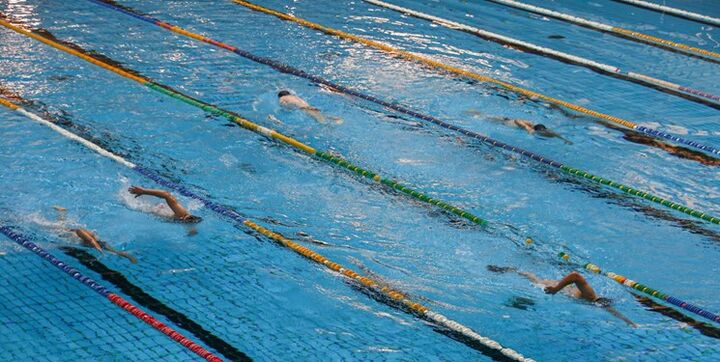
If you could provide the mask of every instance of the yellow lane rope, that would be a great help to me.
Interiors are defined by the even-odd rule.
[[[246,129],[262,135],[282,142],[306,153],[322,161],[336,165],[351,171],[356,174],[375,181],[415,199],[437,207],[482,226],[486,225],[488,221],[469,212],[441,200],[435,199],[423,193],[417,191],[389,178],[385,178],[373,172],[352,164],[341,157],[335,156],[327,152],[320,151],[295,139],[273,130],[254,123],[233,113],[196,99],[157,83],[147,78],[132,74],[117,67],[108,64],[76,50],[4,20],[4,16],[0,12],[0,25],[37,40],[54,48],[61,50],[120,75],[133,80],[152,89],[216,115],[222,116]]]
[[[402,292],[388,287],[370,278],[359,274],[353,270],[333,261],[318,253],[287,238],[280,234],[259,225],[245,218],[233,210],[218,204],[192,192],[183,186],[167,180],[153,171],[133,163],[103,148],[98,145],[60,127],[52,122],[26,110],[22,107],[0,97],[0,104],[13,110],[34,121],[50,128],[63,136],[95,151],[102,156],[107,157],[163,185],[171,188],[185,196],[198,200],[211,210],[223,217],[228,218],[249,228],[310,260],[315,262],[354,281],[392,301],[391,306],[399,306],[417,316],[473,341],[473,345],[480,344],[481,351],[502,361],[535,362],[531,359],[526,357],[514,350],[503,346],[499,343],[487,337],[481,335],[471,329],[436,312],[423,305],[412,300],[409,296]]]

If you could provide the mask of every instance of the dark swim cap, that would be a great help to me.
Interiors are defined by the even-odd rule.
[[[533,129],[536,131],[542,131],[547,129],[547,127],[542,124],[538,124],[533,127]]]
[[[612,304],[612,300],[608,298],[600,297],[595,300],[594,303],[601,307],[605,308],[606,307],[610,307]]]
[[[202,217],[197,216],[193,215],[188,215],[178,221],[185,223],[198,223],[202,221],[203,220]]]
[[[278,93],[278,98],[289,95],[291,95],[291,93],[290,92],[286,90],[283,90]]]

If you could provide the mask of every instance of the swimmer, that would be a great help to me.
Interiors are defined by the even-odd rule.
[[[534,124],[530,121],[521,119],[515,119],[507,117],[489,117],[490,120],[503,123],[508,126],[522,128],[530,134],[536,134],[541,137],[548,138],[558,138],[562,140],[567,144],[572,144],[572,142],[566,139],[557,133],[548,129],[545,125],[541,124]]]
[[[190,223],[197,223],[203,220],[201,217],[190,214],[178,201],[172,194],[164,190],[148,189],[136,186],[131,186],[128,190],[131,194],[135,195],[136,198],[143,195],[148,195],[164,199],[168,207],[173,211],[173,219],[181,222]]]
[[[598,121],[597,123],[609,128],[619,131],[623,133],[623,139],[635,143],[649,146],[661,149],[676,157],[696,161],[704,165],[713,166],[720,166],[720,159],[704,154],[704,153],[679,146],[675,146],[646,135],[639,132],[623,128],[604,121]]]
[[[128,259],[133,264],[137,263],[137,261],[133,256],[126,252],[116,250],[105,242],[99,239],[95,233],[83,228],[64,228],[61,234],[66,237],[70,236],[74,236],[80,239],[83,246],[95,249],[102,253],[105,251]],[[58,213],[58,222],[63,223],[65,220],[65,214],[67,210],[65,208],[58,206],[52,206]]]
[[[70,231],[74,232],[76,236],[82,240],[84,246],[94,248],[101,252],[105,250],[113,254],[123,257],[127,258],[133,264],[137,263],[137,260],[127,252],[118,251],[110,246],[105,242],[101,240],[92,232],[86,229],[80,228],[75,229],[70,229]]]
[[[304,100],[298,96],[291,94],[288,90],[283,90],[278,93],[278,98],[280,105],[286,108],[291,109],[299,109],[303,111],[318,122],[323,124],[327,122],[326,118],[321,112],[318,108],[313,107]],[[337,124],[342,124],[342,119],[336,117],[332,117],[333,121]]]
[[[568,274],[561,280],[555,280],[541,279],[534,274],[529,272],[519,271],[515,268],[509,267],[501,267],[493,265],[488,265],[487,269],[492,272],[500,273],[511,272],[515,272],[531,281],[533,283],[543,286],[545,293],[553,295],[561,291],[565,294],[573,298],[586,301],[602,308],[631,326],[636,328],[636,324],[612,307],[612,302],[609,298],[598,297],[594,290],[582,275],[576,272],[572,272]]]

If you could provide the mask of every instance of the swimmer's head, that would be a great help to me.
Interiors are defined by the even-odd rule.
[[[547,127],[545,125],[541,124],[538,124],[533,127],[533,129],[536,131],[542,131],[547,130]]]
[[[188,214],[188,215],[185,216],[179,219],[181,222],[188,223],[198,223],[202,221],[202,217],[197,216]]]
[[[291,93],[290,92],[286,90],[283,90],[278,93],[278,98],[282,98],[280,97],[291,95]]]
[[[599,306],[605,308],[612,306],[612,300],[608,298],[600,297],[595,300],[594,303]]]

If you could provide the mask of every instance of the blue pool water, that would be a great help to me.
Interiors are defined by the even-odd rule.
[[[518,275],[488,273],[487,264],[511,265],[554,280],[571,271],[551,254],[518,247],[501,232],[492,233],[308,157],[150,89],[4,28],[0,30],[0,86],[36,103],[33,108],[67,120],[71,130],[172,179],[353,269],[367,271],[439,312],[539,361],[720,360],[718,342],[685,324],[645,309],[623,286],[597,275],[586,275],[598,293],[613,299],[618,310],[639,325],[633,329],[599,308],[558,295],[551,296]],[[1,12],[27,27],[44,28],[56,37],[104,55],[163,84],[235,112],[323,150],[332,150],[352,161],[499,224],[512,224],[550,250],[567,250],[611,270],[718,313],[720,227],[631,198],[572,179],[522,159],[403,116],[369,103],[331,93],[305,81],[85,1],[27,1],[0,1]],[[103,239],[137,257],[138,263],[86,249],[103,265],[122,274],[128,282],[255,360],[482,360],[488,357],[436,331],[427,323],[368,297],[337,275],[261,237],[245,232],[188,199],[181,200],[205,219],[189,237],[189,227],[145,214],[154,205],[150,199],[134,199],[124,191],[131,184],[158,187],[139,175],[3,108],[0,112],[1,221],[16,226],[59,257],[132,302],[133,294],[63,250],[72,243],[55,235],[53,204],[68,207],[68,221],[96,231]],[[571,119],[556,110],[503,97],[495,89],[475,84],[224,1],[127,1],[121,3],[207,36],[296,67],[551,158],[712,214],[720,215],[720,175],[716,168],[674,157],[660,150],[624,141],[621,134],[586,119]],[[720,145],[716,109],[540,56],[525,53],[358,1],[270,1],[261,4],[319,23],[384,42],[600,111],[715,146]],[[0,241],[0,359],[62,360],[194,360],[196,356],[5,238]],[[713,93],[720,94],[718,65],[488,2],[397,0],[393,3]],[[720,33],[713,27],[610,1],[530,1],[534,4],[718,52]],[[277,105],[276,92],[288,88],[331,116],[343,118],[342,125],[322,124]],[[574,142],[546,140],[485,120],[493,116],[518,117],[545,124]],[[665,1],[667,5],[719,17],[720,9],[713,1]],[[195,341],[191,328],[153,314]],[[523,298],[531,301],[524,310],[511,302]]]

